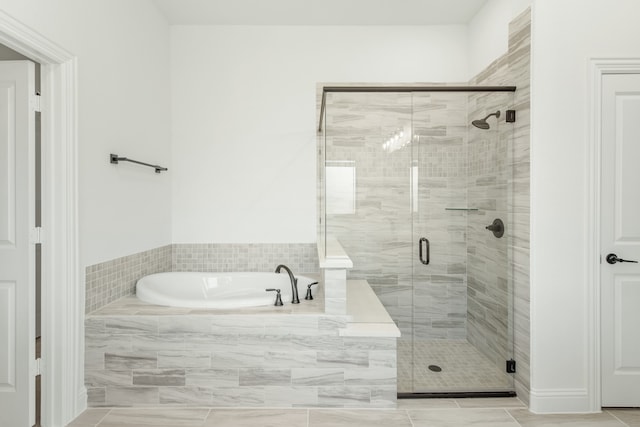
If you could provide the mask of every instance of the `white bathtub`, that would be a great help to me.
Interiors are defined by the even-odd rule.
[[[285,305],[291,304],[292,296],[290,279],[285,270],[280,273],[235,272],[223,273],[173,272],[153,274],[144,277],[136,283],[136,297],[145,302],[153,304],[176,307],[227,309],[273,305],[276,297],[276,292],[265,292],[267,288],[281,289],[282,300]],[[315,280],[302,276],[296,276],[298,280],[298,287],[299,299],[303,302],[306,294],[307,286]]]

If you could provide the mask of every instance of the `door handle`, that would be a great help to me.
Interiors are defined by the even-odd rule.
[[[423,237],[419,239],[419,256],[420,260],[424,265],[428,265],[430,261],[430,244],[428,239]],[[423,242],[426,249],[426,260],[423,256]]]
[[[630,263],[638,263],[638,261],[632,260],[628,260],[622,259],[617,257],[617,255],[613,253],[609,253],[606,257],[606,261],[610,264],[614,264],[619,262],[621,263],[625,262]]]

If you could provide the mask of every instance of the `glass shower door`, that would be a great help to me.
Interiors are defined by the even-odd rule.
[[[413,94],[413,130],[411,182],[414,254],[412,264],[413,280],[412,393],[468,393],[513,390],[513,377],[505,372],[505,362],[512,356],[511,295],[508,284],[508,231],[501,239],[485,228],[497,218],[508,224],[508,146],[511,125],[504,122],[505,111],[511,104],[511,93],[430,92]],[[498,109],[502,111],[500,118],[490,117],[490,129],[481,129],[471,125],[472,120],[481,119]]]
[[[409,181],[411,170],[411,130],[412,93],[327,93],[326,100],[323,167],[325,178],[324,227],[327,241],[337,239],[353,262],[353,268],[348,271],[348,279],[366,279],[401,331],[403,336],[399,339],[398,370],[400,389],[411,383],[411,353],[413,296],[412,291],[412,213]]]
[[[511,220],[510,179],[512,124],[505,122],[506,112],[513,104],[511,92],[455,92],[431,91],[365,92],[327,92],[321,148],[319,158],[322,198],[320,204],[323,243],[336,239],[354,262],[347,278],[367,280],[401,331],[397,359],[399,393],[445,393],[508,392],[513,390],[513,377],[505,372],[505,362],[512,357],[512,296],[508,254]],[[504,221],[504,236],[496,237],[487,227],[497,219]],[[473,120],[485,119],[487,127]]]

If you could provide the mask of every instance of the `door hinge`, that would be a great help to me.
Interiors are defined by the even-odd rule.
[[[35,244],[41,244],[43,243],[42,238],[43,236],[42,227],[35,227],[31,229],[30,243]]]
[[[31,98],[32,110],[36,112],[41,112],[41,97],[40,93],[35,93]]]
[[[41,375],[41,367],[42,363],[41,362],[41,358],[37,358],[36,360],[35,358],[34,371],[33,376],[36,376]]]
[[[510,359],[506,361],[506,372],[509,373],[516,373],[516,362],[514,359]]]

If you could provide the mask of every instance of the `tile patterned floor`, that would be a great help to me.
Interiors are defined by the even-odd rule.
[[[465,340],[442,340],[420,341],[413,340],[413,347],[410,341],[398,341],[398,392],[439,392],[494,391],[513,391],[513,378],[492,363],[472,345]],[[434,372],[428,369],[428,365],[436,365],[442,368],[442,372]]]
[[[253,409],[183,408],[89,409],[67,427],[282,427],[342,427],[346,426],[367,427],[548,427],[640,427],[640,409],[617,409],[605,410],[601,413],[584,415],[538,415],[530,413],[522,402],[514,398],[492,399],[401,399],[396,410],[354,409]]]

